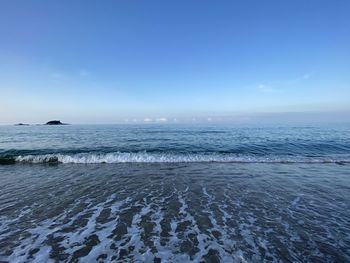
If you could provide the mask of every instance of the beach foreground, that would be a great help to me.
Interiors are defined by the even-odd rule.
[[[18,164],[0,167],[0,260],[7,262],[46,262],[50,261],[83,262],[119,260],[125,262],[201,262],[271,262],[346,262],[350,261],[350,166],[331,163],[302,164],[260,163],[121,163],[117,164]]]

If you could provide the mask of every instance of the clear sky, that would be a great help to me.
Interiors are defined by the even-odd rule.
[[[115,1],[47,1],[1,0],[0,5],[0,123],[29,122],[39,123],[54,119],[75,123],[113,123],[127,121],[163,121],[206,119],[210,121],[231,116],[243,119],[255,114],[276,114],[283,119],[283,113],[295,113],[301,115],[305,112],[328,117],[350,118],[350,23],[350,0],[275,0],[209,1],[205,0]]]

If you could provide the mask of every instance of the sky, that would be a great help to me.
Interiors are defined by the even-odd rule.
[[[282,120],[309,116],[309,119],[342,120],[350,119],[350,1],[346,0],[259,0],[231,1],[185,0],[153,1],[120,0],[88,1],[1,0],[0,5],[0,124],[21,122],[28,123],[41,123],[54,119],[72,123],[164,122],[192,121],[249,120],[254,116],[271,116]]]

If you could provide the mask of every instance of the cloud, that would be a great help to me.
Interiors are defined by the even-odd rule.
[[[150,118],[144,118],[144,120],[142,121],[147,122],[152,122],[154,120]]]
[[[166,122],[169,120],[167,118],[163,117],[159,118],[157,118],[156,121],[159,122]]]
[[[312,73],[307,73],[303,75],[293,79],[282,80],[278,81],[270,82],[267,84],[261,83],[256,86],[256,90],[257,89],[261,92],[269,93],[278,91],[281,90],[276,88],[276,87],[281,88],[289,86],[291,86],[300,82],[308,79],[311,77]]]
[[[274,85],[292,85],[308,79],[310,79],[313,73],[306,73],[302,75],[293,79],[281,80],[283,81],[278,81],[271,83]]]
[[[273,92],[276,90],[271,87],[271,86],[264,84],[258,84],[257,87],[258,90],[262,92]]]

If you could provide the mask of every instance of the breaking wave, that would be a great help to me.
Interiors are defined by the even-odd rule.
[[[31,163],[67,163],[86,164],[109,163],[182,163],[205,162],[232,163],[334,163],[341,164],[350,163],[350,158],[343,158],[296,156],[264,156],[244,155],[213,153],[170,153],[166,152],[160,153],[138,152],[122,152],[100,153],[93,152],[95,153],[82,153],[70,154],[64,153],[42,154],[34,154],[0,157],[0,164]]]

